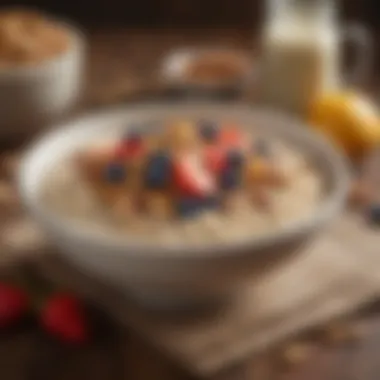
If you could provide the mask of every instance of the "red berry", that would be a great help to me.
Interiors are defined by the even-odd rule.
[[[0,284],[0,328],[6,328],[16,323],[25,315],[28,310],[29,304],[29,300],[27,294],[21,289],[15,286],[7,284]]]
[[[207,146],[204,151],[204,156],[205,166],[208,171],[215,175],[217,175],[221,173],[226,164],[226,155],[224,150],[219,147],[215,146]]]
[[[48,333],[63,341],[68,343],[79,344],[84,343],[88,340],[89,328],[84,306],[79,299],[69,294],[60,293],[62,294],[57,294],[47,300],[41,312],[40,316],[42,325]]]
[[[144,145],[142,141],[140,140],[130,139],[132,140],[127,140],[122,142],[116,149],[116,150],[115,154],[117,159],[125,160],[126,159],[132,159],[141,156],[144,152]]]
[[[173,179],[176,190],[183,196],[188,196],[203,197],[214,193],[216,189],[215,181],[212,175],[207,170],[200,156],[193,154],[189,154],[181,157],[176,160],[173,165]]]
[[[233,126],[229,126],[222,128],[219,135],[218,144],[221,147],[226,150],[238,148],[239,149],[243,149],[246,145],[247,144],[246,137],[239,129]]]

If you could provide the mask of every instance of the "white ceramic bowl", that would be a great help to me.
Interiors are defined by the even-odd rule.
[[[19,175],[19,182],[22,199],[30,213],[49,234],[60,249],[63,256],[83,272],[95,275],[99,279],[115,286],[119,289],[151,304],[157,301],[177,306],[179,301],[186,303],[217,298],[235,291],[253,276],[264,273],[268,268],[295,253],[338,213],[344,202],[348,180],[347,170],[343,158],[321,138],[291,120],[268,111],[256,110],[240,106],[228,108],[222,106],[190,105],[162,106],[154,105],[117,109],[72,121],[51,132],[32,146],[24,158]],[[306,154],[316,165],[326,185],[325,195],[318,210],[307,218],[292,224],[282,230],[257,238],[252,238],[237,244],[217,244],[194,250],[184,246],[179,249],[156,247],[139,242],[127,237],[118,239],[85,228],[52,213],[39,199],[39,190],[45,174],[55,163],[91,141],[105,135],[118,135],[129,125],[180,116],[210,118],[217,120],[233,119],[247,126],[253,125],[266,133],[275,135],[288,141]]]
[[[47,125],[68,112],[77,102],[82,92],[83,72],[85,49],[85,41],[81,32],[70,25],[63,23],[69,34],[71,42],[68,50],[58,56],[35,65],[21,66],[0,71],[0,138],[8,138],[20,134],[28,135],[35,130]]]

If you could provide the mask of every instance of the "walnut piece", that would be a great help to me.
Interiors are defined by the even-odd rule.
[[[305,362],[309,358],[313,351],[316,346],[309,342],[300,341],[296,341],[289,344],[285,346],[281,353],[280,357],[281,361],[281,364],[288,368],[296,366],[301,364]]]
[[[328,325],[323,331],[323,339],[325,343],[334,345],[341,344],[349,343],[355,341],[360,338],[361,332],[359,328],[348,322],[334,322]]]

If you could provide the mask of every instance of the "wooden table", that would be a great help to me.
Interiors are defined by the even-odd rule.
[[[36,326],[27,326],[16,333],[0,337],[0,375],[3,380],[52,379],[73,380],[87,378],[94,380],[155,379],[175,380],[190,378],[187,374],[128,332],[110,322],[108,326],[109,339],[89,347],[77,349],[59,347],[41,337]],[[202,31],[198,30],[179,33],[172,31],[119,31],[96,33],[91,36],[90,63],[87,96],[111,89],[123,80],[125,87],[133,86],[137,78],[154,79],[154,71],[163,55],[167,50],[177,46],[204,43],[214,43],[237,47],[250,48],[253,43],[253,35],[229,31]],[[266,380],[329,380],[372,380],[379,380],[380,366],[378,359],[380,351],[380,317],[377,312],[380,308],[375,305],[369,311],[360,313],[354,323],[365,327],[365,331],[359,340],[353,344],[345,344],[333,347],[320,346],[307,361],[295,369],[286,371],[277,365],[272,353],[266,353],[217,376],[215,380],[249,379]]]

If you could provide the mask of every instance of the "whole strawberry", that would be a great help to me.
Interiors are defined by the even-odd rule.
[[[60,293],[52,296],[46,301],[41,311],[40,318],[42,326],[48,333],[64,342],[72,344],[83,344],[88,340],[89,330],[84,304],[79,299],[72,295],[65,293]]]
[[[15,324],[21,320],[26,314],[28,310],[29,306],[29,299],[26,293],[20,288],[14,285],[2,283],[0,283],[0,329],[4,329],[9,327]]]

